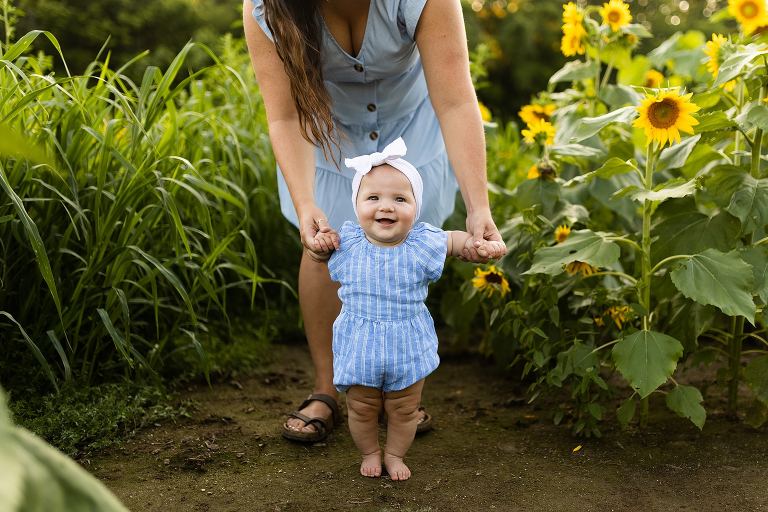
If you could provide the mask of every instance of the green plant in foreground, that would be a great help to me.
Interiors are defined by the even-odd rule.
[[[0,481],[0,502],[6,512],[45,512],[53,510],[97,510],[107,512],[121,512],[127,510],[105,486],[76,463],[23,428],[13,426],[5,401],[5,394],[0,389],[0,465],[3,469],[3,477]]]

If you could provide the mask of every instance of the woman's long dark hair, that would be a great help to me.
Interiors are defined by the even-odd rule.
[[[266,22],[272,33],[277,52],[284,65],[285,71],[289,79],[292,98],[297,110],[302,136],[308,141],[320,147],[327,159],[335,153],[331,149],[340,145],[335,131],[331,111],[331,98],[324,85],[321,66],[320,53],[322,32],[318,0],[264,0]]]

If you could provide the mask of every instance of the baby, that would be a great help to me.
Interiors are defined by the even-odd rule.
[[[328,263],[331,278],[341,284],[339,291],[342,309],[333,326],[334,384],[339,391],[346,391],[350,434],[363,457],[360,471],[363,476],[380,477],[382,461],[392,480],[406,480],[412,475],[403,460],[415,436],[424,378],[438,367],[437,338],[432,318],[424,303],[429,283],[437,280],[442,272],[446,255],[458,256],[472,235],[459,231],[446,232],[426,223],[416,223],[421,209],[423,184],[418,171],[402,158],[407,151],[403,140],[399,138],[381,152],[344,160],[347,166],[357,171],[352,183],[352,200],[359,223],[345,222],[337,234],[333,231],[316,234],[313,251],[315,258],[327,257],[339,236],[339,249],[331,254]],[[505,248],[502,242],[486,241],[476,248],[481,257],[504,254]],[[383,456],[378,441],[378,418],[382,408],[387,414],[387,436]]]

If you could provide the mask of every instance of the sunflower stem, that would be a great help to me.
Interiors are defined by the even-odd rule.
[[[758,179],[760,178],[760,169],[761,149],[763,133],[762,129],[758,127],[755,131],[753,141],[751,148],[751,167],[750,172],[753,178]],[[765,96],[765,86],[761,86],[759,94],[759,100],[758,104],[762,104]]]
[[[734,146],[734,165],[739,166],[741,162],[740,151],[742,134],[738,129],[735,133]],[[739,82],[737,100],[737,114],[740,114],[742,110],[744,102],[744,83],[740,80]],[[746,133],[742,135],[746,137]]]
[[[650,326],[650,319],[651,273],[652,269],[651,264],[651,232],[650,234],[652,201],[646,199],[643,203],[642,213],[643,219],[641,246],[641,278],[639,282],[639,302],[644,309],[643,324],[643,330],[649,330]],[[646,159],[646,164],[644,182],[644,189],[650,191],[653,187],[653,174],[655,166],[655,143],[652,142],[648,144]]]
[[[744,316],[732,317],[731,332],[728,349],[729,355],[729,367],[730,377],[728,385],[728,395],[727,414],[733,418],[737,418],[738,394],[738,389],[741,366],[741,354],[743,338],[744,324]]]

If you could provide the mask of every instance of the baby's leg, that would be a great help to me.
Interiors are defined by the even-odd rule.
[[[368,477],[381,477],[381,452],[378,440],[378,416],[382,406],[382,393],[380,389],[362,386],[351,386],[347,392],[347,401],[349,429],[356,446],[363,455],[363,459],[360,470],[361,474]]]
[[[424,383],[423,379],[403,390],[384,394],[384,407],[388,415],[387,436],[384,458],[384,463],[392,480],[407,480],[411,475],[409,468],[404,464],[403,459],[414,439],[419,418],[418,408],[421,400],[421,395]]]

